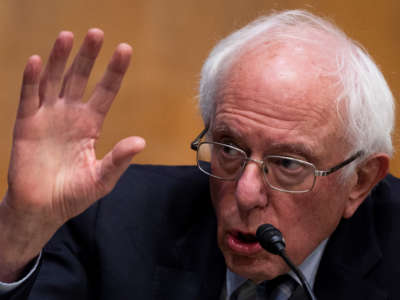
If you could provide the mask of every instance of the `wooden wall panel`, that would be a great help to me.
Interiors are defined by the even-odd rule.
[[[365,46],[383,70],[396,98],[399,98],[400,84],[399,72],[400,66],[400,36],[399,32],[400,2],[395,0],[369,1],[365,0],[307,1],[215,0],[116,0],[112,1],[90,0],[2,0],[0,4],[0,96],[1,100],[0,119],[0,191],[5,191],[8,159],[10,151],[12,127],[18,99],[21,73],[27,58],[35,52],[45,58],[59,30],[68,29],[75,33],[77,46],[89,27],[101,27],[105,32],[105,44],[88,87],[88,94],[100,77],[115,46],[121,41],[130,43],[134,49],[134,58],[119,95],[109,115],[97,148],[100,157],[120,139],[130,135],[141,135],[147,139],[147,149],[134,160],[139,163],[170,164],[192,164],[195,156],[188,147],[191,140],[202,128],[202,123],[196,108],[196,99],[198,76],[202,63],[215,42],[233,30],[245,24],[256,17],[274,10],[305,8],[332,19],[353,38]],[[395,155],[391,171],[400,176],[400,155]],[[395,137],[398,149],[399,132]]]

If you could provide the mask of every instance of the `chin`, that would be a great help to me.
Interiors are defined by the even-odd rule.
[[[245,278],[247,278],[255,282],[260,282],[266,280],[270,280],[278,276],[289,272],[289,268],[279,256],[271,254],[266,253],[260,257],[250,257],[246,256],[238,255],[228,252],[223,252],[227,266],[231,271]]]

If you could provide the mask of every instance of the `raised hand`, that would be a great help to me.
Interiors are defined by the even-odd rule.
[[[15,125],[8,179],[9,186],[6,196],[0,204],[0,269],[8,267],[9,271],[3,271],[3,280],[15,278],[6,274],[17,274],[20,268],[37,254],[58,227],[87,208],[94,202],[112,189],[118,179],[128,166],[133,156],[145,147],[144,139],[137,137],[130,137],[120,141],[101,161],[96,158],[94,145],[99,136],[104,119],[119,89],[130,60],[132,49],[127,43],[118,45],[101,80],[96,86],[88,102],[82,102],[82,97],[93,65],[103,43],[103,32],[97,29],[90,29],[75,59],[63,79],[64,68],[73,44],[73,35],[69,32],[61,32],[56,40],[45,68],[42,73],[42,63],[39,56],[30,57],[24,72],[19,106]],[[0,281],[2,274],[0,270]]]

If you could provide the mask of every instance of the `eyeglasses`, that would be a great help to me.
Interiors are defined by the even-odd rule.
[[[253,162],[259,165],[262,171],[265,182],[273,189],[284,192],[295,193],[303,193],[313,190],[317,176],[327,176],[337,171],[362,156],[363,151],[359,151],[346,160],[327,170],[318,170],[313,163],[291,157],[276,155],[268,155],[262,160],[253,159],[247,155],[245,151],[232,145],[216,142],[201,141],[208,130],[206,127],[200,134],[191,144],[191,148],[197,152],[197,165],[200,170],[211,177],[223,180],[236,180],[240,178],[248,162]]]

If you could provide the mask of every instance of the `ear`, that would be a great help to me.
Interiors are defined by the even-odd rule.
[[[381,180],[385,177],[388,172],[389,168],[389,161],[390,159],[388,155],[384,153],[378,153],[369,157],[357,167],[354,175],[355,177],[351,187],[348,199],[344,210],[343,217],[346,218],[350,218],[365,199],[374,186]]]

